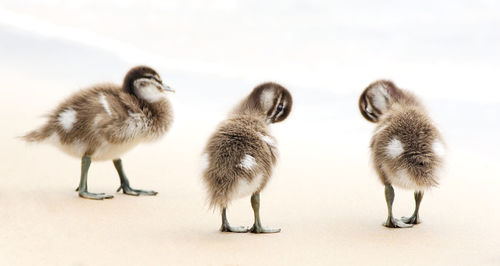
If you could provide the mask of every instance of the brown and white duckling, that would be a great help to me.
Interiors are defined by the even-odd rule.
[[[363,92],[359,100],[359,109],[366,120],[377,124],[370,146],[371,150],[373,163],[378,176],[385,186],[385,194],[388,210],[388,218],[384,225],[387,227],[398,228],[410,227],[419,223],[419,207],[425,190],[437,185],[439,178],[438,174],[443,162],[444,150],[443,141],[439,132],[430,119],[426,111],[417,98],[409,92],[396,87],[391,81],[379,80],[369,85]],[[393,184],[401,188],[415,190],[414,194],[416,205],[414,213],[411,217],[394,218],[392,212],[392,206],[394,199],[394,193]]]
[[[258,86],[233,110],[228,119],[221,123],[216,131],[210,138],[203,154],[205,162],[203,173],[203,178],[208,190],[211,207],[221,208],[222,224],[220,230],[224,232],[234,232],[273,233],[280,232],[280,229],[269,229],[262,227],[259,214],[260,200],[260,193],[266,185],[272,174],[273,168],[276,162],[278,153],[275,139],[269,133],[269,124],[283,121],[289,114],[292,107],[292,97],[288,90],[276,83],[265,83]],[[255,222],[252,228],[230,226],[226,217],[226,209],[231,201],[237,198],[245,197],[251,195],[251,202],[254,213]]]
[[[48,122],[40,128],[27,134],[22,138],[29,142],[47,142],[54,144],[67,154],[80,158],[82,162],[80,183],[77,189],[80,197],[92,199],[106,199],[114,197],[103,193],[90,193],[87,189],[87,174],[92,160],[97,161],[112,160],[120,178],[121,184],[118,190],[123,189],[124,194],[133,195],[157,195],[155,191],[138,190],[131,188],[123,169],[120,157],[129,150],[140,143],[156,140],[162,136],[168,129],[172,121],[172,111],[169,103],[164,96],[164,91],[173,91],[164,84],[156,71],[146,66],[138,66],[131,69],[126,75],[122,85],[108,84],[101,84],[79,91],[60,104],[49,116]]]

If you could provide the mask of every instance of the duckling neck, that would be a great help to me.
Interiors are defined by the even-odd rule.
[[[260,108],[260,106],[252,106],[250,105],[245,102],[244,102],[233,109],[230,116],[250,116],[261,119],[263,121],[265,121],[266,117],[265,111]]]
[[[244,110],[234,110],[234,111],[230,113],[229,117],[231,118],[236,117],[250,117],[253,119],[259,120],[264,122],[267,124],[268,124],[266,121],[266,116],[262,112],[258,112],[257,110],[246,109]]]
[[[150,133],[153,133],[153,135],[158,136],[162,135],[163,133],[167,131],[172,121],[172,111],[169,103],[167,99],[162,99],[153,103],[144,101],[141,102],[141,108],[146,118],[149,122]]]

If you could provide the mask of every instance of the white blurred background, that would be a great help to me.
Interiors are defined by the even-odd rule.
[[[499,3],[495,1],[376,1],[227,1],[222,0],[212,1],[86,1],[3,1],[0,6],[0,23],[4,31],[15,30],[48,41],[58,41],[109,52],[125,63],[148,63],[164,69],[208,75],[223,78],[241,79],[253,82],[270,79],[286,82],[291,85],[310,89],[314,88],[342,94],[360,91],[359,86],[380,77],[387,77],[424,95],[431,98],[471,100],[482,102],[498,102],[500,97],[492,82],[498,72],[500,32]],[[13,47],[5,46],[3,50],[14,56]],[[13,38],[2,34],[3,45]],[[84,62],[73,62],[83,66]],[[25,47],[17,47],[18,52]],[[53,52],[60,50],[52,47]]]
[[[348,147],[359,143],[365,149],[371,126],[358,115],[356,103],[360,91],[376,78],[392,79],[399,86],[413,91],[422,98],[453,148],[468,148],[464,152],[497,157],[496,151],[500,149],[500,92],[497,79],[500,72],[500,3],[496,1],[322,1],[195,1],[11,1],[1,0],[0,5],[0,56],[1,90],[13,97],[21,92],[13,87],[22,84],[23,99],[37,103],[38,95],[53,95],[39,110],[46,110],[75,90],[102,81],[120,82],[127,69],[136,64],[147,64],[155,67],[178,93],[172,97],[177,110],[177,120],[196,127],[196,121],[189,120],[187,116],[214,124],[225,116],[226,111],[260,82],[271,80],[282,83],[292,91],[296,104],[291,120],[307,132],[299,136],[331,137],[336,140],[361,134],[358,141],[352,141]],[[3,97],[3,101],[14,102],[8,97]],[[50,90],[36,89],[49,86]]]

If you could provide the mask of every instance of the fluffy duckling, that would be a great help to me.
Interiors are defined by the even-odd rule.
[[[426,111],[417,98],[412,94],[395,86],[391,81],[380,80],[371,84],[364,90],[359,99],[359,108],[363,117],[369,121],[377,124],[370,144],[374,167],[380,179],[385,186],[385,194],[388,210],[388,218],[384,225],[393,228],[405,228],[420,223],[418,211],[425,190],[437,185],[439,171],[443,163],[444,149],[443,141],[438,130],[430,119]],[[414,195],[416,206],[412,216],[399,219],[394,218],[392,212],[392,206],[394,199],[394,191],[392,184],[405,189],[415,190]]]
[[[112,198],[114,196],[101,193],[90,193],[87,189],[87,174],[92,160],[97,161],[112,160],[119,175],[121,184],[117,191],[123,190],[126,195],[157,195],[155,191],[140,190],[131,188],[122,166],[121,156],[139,143],[157,140],[167,131],[172,121],[172,111],[169,103],[164,96],[164,91],[174,91],[163,83],[157,72],[148,66],[138,66],[131,69],[126,75],[122,85],[108,84],[101,84],[79,91],[60,104],[49,116],[48,122],[40,128],[27,134],[23,138],[28,142],[47,142],[55,145],[69,155],[81,158],[81,177],[79,186],[77,190],[80,197],[99,200]]]
[[[262,226],[259,213],[260,201],[260,193],[264,188],[271,176],[273,168],[276,162],[278,153],[275,139],[270,135],[269,128],[270,124],[282,121],[289,115],[292,107],[292,97],[288,90],[276,83],[265,83],[256,87],[231,113],[228,119],[221,123],[215,133],[210,137],[203,156],[206,164],[203,171],[203,178],[208,190],[211,208],[221,208],[222,224],[220,230],[224,232],[278,233],[281,229],[269,229]],[[251,203],[254,213],[254,224],[252,228],[230,226],[226,216],[226,209],[231,201],[237,198],[245,197],[251,195]]]

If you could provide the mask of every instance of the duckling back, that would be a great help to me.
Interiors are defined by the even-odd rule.
[[[371,143],[372,157],[376,171],[384,184],[396,184],[403,188],[423,190],[438,184],[438,172],[442,165],[444,153],[444,145],[438,130],[430,119],[425,109],[418,99],[411,93],[396,86],[393,82],[386,80],[378,80],[369,85],[362,93],[359,100],[359,108],[362,115],[369,121],[377,124]]]
[[[256,117],[247,115],[241,115],[239,116],[234,116],[223,122],[209,140],[204,154],[206,166],[203,172],[203,178],[208,189],[211,207],[226,207],[231,199],[247,196],[255,191],[259,191],[264,187],[272,173],[272,169],[277,160],[277,151],[274,145],[274,139],[267,133],[267,125],[260,119]]]
[[[377,170],[381,172],[379,175],[384,183],[391,183],[407,189],[418,189],[422,190],[434,186],[438,185],[438,174],[442,164],[443,146],[439,133],[424,111],[417,107],[411,106],[394,105],[389,112],[381,118],[380,122],[372,139],[371,145],[373,161]]]
[[[154,140],[162,136],[167,131],[172,120],[172,113],[168,101],[164,99],[153,104],[148,104],[124,91],[121,87],[113,84],[101,84],[76,93],[58,106],[50,115],[46,124],[40,128],[25,135],[23,139],[28,142],[47,142],[53,144],[69,155],[76,157],[89,156],[96,160],[104,160],[113,159],[129,150],[141,142]]]

